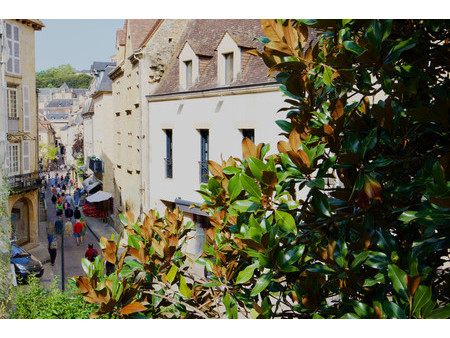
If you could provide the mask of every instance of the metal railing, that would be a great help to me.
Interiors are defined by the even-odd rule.
[[[36,189],[40,187],[42,183],[40,176],[38,171],[30,173],[15,175],[8,177],[8,184],[10,188],[15,193]]]
[[[165,158],[164,161],[165,159],[166,174],[166,178],[173,178],[173,159],[171,158]]]
[[[208,165],[208,161],[199,161],[199,169],[200,179],[200,183],[208,183],[209,170]]]

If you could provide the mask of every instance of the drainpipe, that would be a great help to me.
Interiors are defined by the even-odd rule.
[[[143,120],[142,107],[142,89],[143,91],[142,82],[142,69],[141,65],[143,60],[143,55],[141,47],[134,53],[138,59],[139,83],[139,168],[140,174],[139,181],[140,179],[139,188],[139,202],[140,206],[139,213],[139,219],[141,219],[143,214],[143,189],[144,191],[143,184],[143,174],[142,167],[143,169],[142,136],[142,124]]]
[[[0,143],[0,153],[3,153],[5,155],[0,156],[0,169],[5,167],[5,172],[8,170],[5,166],[6,162],[6,157],[8,153],[7,144],[7,138],[8,124],[6,99],[7,97],[6,93],[6,89],[5,64],[5,45],[4,38],[5,40],[4,31],[4,19],[0,19],[0,38],[1,42],[0,61],[1,74],[0,95],[0,118],[3,119],[3,126],[4,130],[1,130]]]

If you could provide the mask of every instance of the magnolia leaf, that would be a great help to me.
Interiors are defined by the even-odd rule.
[[[147,310],[147,307],[146,307],[140,303],[136,302],[133,302],[124,307],[120,310],[123,315],[127,315],[132,313],[141,312]]]
[[[191,298],[191,290],[188,286],[183,276],[180,274],[179,278],[180,282],[179,287],[180,292],[183,296],[187,298]]]
[[[283,211],[276,210],[274,211],[275,217],[275,219],[279,225],[281,229],[285,231],[290,233],[297,234],[297,229],[296,224],[294,218],[291,214],[288,213]]]
[[[257,149],[255,144],[247,137],[245,137],[242,142],[242,146],[243,156],[245,160],[249,160],[248,159],[249,156],[253,157],[257,157]]]
[[[409,300],[409,297],[407,293],[407,288],[405,280],[406,274],[406,273],[395,265],[389,263],[388,268],[388,276],[391,281],[392,281],[394,289],[400,296],[406,300]]]
[[[261,192],[259,187],[257,183],[251,178],[247,175],[243,173],[240,176],[240,181],[242,185],[246,192],[247,192],[251,195],[258,198],[261,198]]]
[[[250,280],[253,276],[254,272],[255,269],[259,267],[259,263],[258,261],[253,264],[250,265],[243,270],[239,272],[236,281],[237,284],[241,284],[245,283]]]
[[[261,292],[270,284],[273,274],[273,272],[268,272],[270,273],[264,274],[257,280],[257,281],[254,287],[251,292],[250,296],[253,297],[257,295]]]
[[[169,271],[166,276],[167,281],[170,283],[172,283],[175,278],[176,274],[178,270],[177,266],[176,265],[172,265]]]
[[[241,193],[242,189],[242,185],[240,180],[240,176],[241,175],[237,174],[230,179],[228,183],[228,191],[230,198],[230,200],[233,200]]]
[[[401,308],[401,307],[396,304],[397,303],[386,301],[384,301],[383,304],[383,310],[387,315],[389,318],[406,319],[406,316],[404,312]]]

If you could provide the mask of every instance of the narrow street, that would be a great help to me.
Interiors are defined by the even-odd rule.
[[[64,278],[67,282],[67,278],[80,275],[85,275],[81,265],[81,260],[84,256],[88,245],[90,243],[94,244],[94,248],[100,253],[101,253],[97,240],[88,228],[84,242],[79,246],[77,246],[75,239],[72,235],[64,235],[64,248],[61,247],[61,236],[58,240],[58,246],[56,260],[54,266],[51,266],[50,262],[44,263],[44,274],[40,279],[42,284],[48,287],[51,285],[55,276],[57,277],[59,282],[58,285],[61,287],[60,283],[62,274],[63,264],[62,260],[63,256],[62,250],[64,250]],[[56,210],[51,201],[52,194],[50,184],[48,184],[45,196],[47,211],[47,221],[40,223],[39,234],[39,240],[42,245],[48,245],[47,236],[47,229],[51,221],[54,224],[57,219]],[[59,176],[66,173],[62,171],[58,171]],[[55,172],[51,172],[51,176],[54,177]]]

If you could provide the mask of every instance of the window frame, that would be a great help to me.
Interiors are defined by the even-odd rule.
[[[224,53],[222,54],[224,59],[224,82],[225,84],[229,84],[233,82],[234,80],[234,52],[227,52],[229,53]]]
[[[164,130],[166,137],[166,148],[165,169],[165,178],[173,179],[173,129],[164,129]]]
[[[7,106],[8,118],[17,120],[19,119],[18,100],[18,92],[17,88],[13,87],[7,87]],[[12,111],[12,106],[11,102],[13,93],[14,93],[15,109],[14,115]]]
[[[20,31],[20,27],[17,25],[9,22],[5,22],[5,39],[7,48],[9,52],[8,59],[6,63],[6,73],[16,75],[21,75],[21,54]],[[8,26],[11,26],[10,31],[11,35],[12,36],[8,37]],[[7,70],[11,59],[11,70]],[[15,29],[17,29],[17,39],[15,39]],[[17,55],[15,55],[15,49],[17,43]],[[17,65],[16,63],[17,60]]]
[[[184,66],[185,78],[185,88],[187,89],[192,86],[193,80],[193,60],[184,60],[183,62]]]
[[[10,143],[9,146],[8,150],[9,154],[8,153],[9,161],[9,166],[8,171],[9,175],[16,175],[20,174],[20,144],[18,143]],[[15,170],[12,169],[17,169]]]
[[[200,137],[200,183],[208,183],[208,178],[204,175],[209,174],[209,169],[207,164],[209,160],[210,144],[209,129],[199,129]]]

